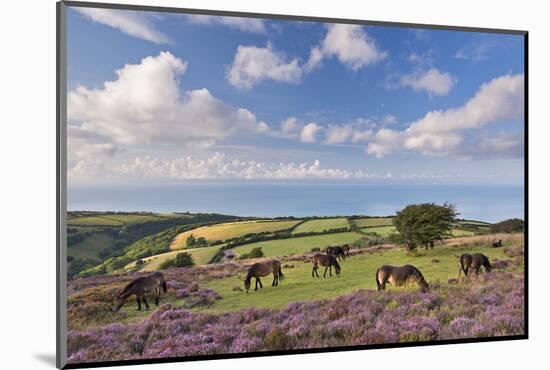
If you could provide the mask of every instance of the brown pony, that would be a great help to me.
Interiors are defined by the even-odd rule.
[[[396,287],[405,285],[409,283],[416,283],[421,287],[421,291],[425,292],[429,290],[429,286],[422,274],[417,268],[411,265],[396,266],[382,265],[376,272],[376,281],[378,290],[385,290],[386,284],[387,282]]]
[[[138,310],[141,310],[141,300],[145,304],[147,311],[149,308],[145,295],[153,291],[155,295],[155,305],[159,305],[161,290],[165,293],[167,292],[167,286],[162,273],[160,272],[156,272],[147,276],[140,277],[134,280],[124,287],[122,291],[116,296],[113,309],[113,313],[119,310],[130,296],[135,294],[137,298]]]
[[[467,276],[470,269],[474,270],[476,274],[479,274],[480,270],[482,266],[484,267],[486,272],[491,272],[491,265],[488,258],[484,255],[480,253],[475,254],[462,254],[459,259],[460,263],[459,272],[459,278],[462,270],[463,273],[464,271],[464,275]]]
[[[342,247],[343,250],[346,256],[349,256],[350,250],[351,249],[349,244],[344,244]]]
[[[327,246],[324,252],[335,257],[339,260],[343,259],[344,261],[345,259],[345,252],[343,248],[339,246]]]
[[[263,287],[260,278],[268,275],[272,273],[274,278],[271,286],[278,286],[278,283],[284,279],[284,276],[281,270],[281,265],[279,261],[273,259],[270,260],[254,263],[249,269],[246,277],[244,283],[246,293],[248,293],[251,285],[251,280],[253,276],[255,279],[255,287],[254,291],[258,289],[258,283],[262,289]]]
[[[329,270],[329,274],[332,278],[332,266],[334,266],[337,277],[340,275],[341,268],[335,256],[330,254],[317,253],[313,255],[311,262],[313,263],[312,276],[313,277],[317,276],[319,278],[318,270],[318,266],[320,265],[325,267],[323,276],[325,279],[326,275],[327,269]]]
[[[492,246],[495,248],[502,247],[502,239],[497,240],[499,241],[494,240],[496,241],[493,241]]]

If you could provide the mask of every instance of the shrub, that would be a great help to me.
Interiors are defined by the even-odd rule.
[[[261,248],[262,247],[255,247],[248,253],[242,254],[240,257],[240,259],[244,259],[259,258],[264,257],[264,254]]]
[[[162,262],[159,266],[159,269],[164,270],[173,267],[190,267],[195,265],[192,255],[186,252],[182,252],[177,254],[175,258],[166,260]]]

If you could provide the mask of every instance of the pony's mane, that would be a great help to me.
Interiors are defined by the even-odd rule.
[[[134,286],[135,282],[136,281],[131,281],[133,282],[128,283],[118,295],[119,296],[121,296],[126,293]]]

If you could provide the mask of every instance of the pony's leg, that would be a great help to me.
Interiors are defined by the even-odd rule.
[[[326,266],[324,272],[323,277],[326,278],[326,273],[328,269],[328,265],[327,268]]]
[[[329,265],[329,274],[331,278],[332,276],[332,265]]]
[[[262,287],[263,289],[263,285],[259,277],[257,279],[259,283],[261,289]]]
[[[276,272],[273,272],[273,277],[272,286],[276,286],[276,282],[277,276]]]
[[[141,303],[140,298],[138,295],[137,297],[138,311],[142,310],[141,309]]]
[[[160,300],[160,293],[161,289],[160,287],[155,290],[155,302],[156,306],[159,306]]]
[[[258,278],[255,278],[255,290],[254,288],[255,292],[258,288],[258,284],[259,280]]]
[[[145,296],[144,294],[142,297],[142,299],[146,307],[146,310],[149,310],[149,306]]]
[[[312,278],[316,277],[314,276],[315,268],[314,266],[312,269],[312,274],[311,272]]]

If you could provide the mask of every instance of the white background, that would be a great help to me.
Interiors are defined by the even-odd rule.
[[[0,292],[0,337],[1,347],[0,366],[5,369],[20,368],[30,369],[53,368],[55,361],[55,212],[55,0],[12,0],[3,2],[1,11],[0,78],[0,149],[1,153],[0,252],[0,271],[2,288]],[[217,369],[221,366],[230,369],[281,369],[299,367],[303,368],[334,369],[383,366],[392,370],[403,366],[409,369],[461,369],[473,367],[488,369],[520,369],[525,366],[543,367],[549,351],[549,297],[550,245],[546,234],[548,201],[549,108],[548,95],[550,59],[548,10],[544,9],[545,1],[459,0],[348,1],[246,0],[212,0],[192,1],[130,0],[126,3],[269,13],[482,27],[530,30],[529,96],[530,126],[530,215],[530,340],[521,341],[362,351],[157,365],[147,369]]]

